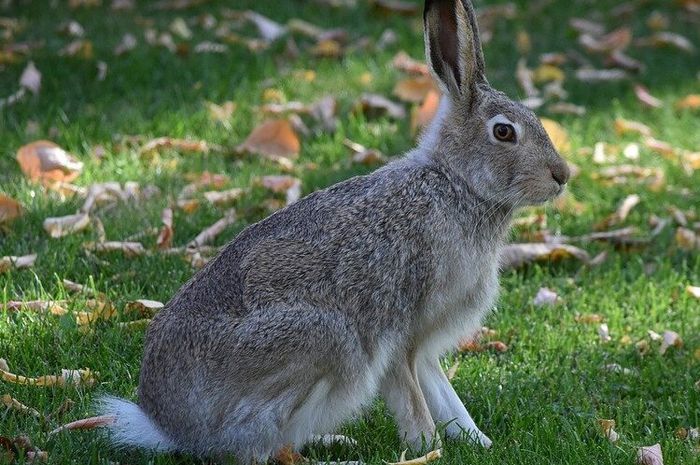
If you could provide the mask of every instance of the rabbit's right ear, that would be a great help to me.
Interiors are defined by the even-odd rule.
[[[424,35],[427,61],[435,78],[437,78],[443,89],[453,97],[472,102],[477,93],[477,84],[486,82],[484,74],[484,61],[475,13],[470,0],[426,0],[424,14]]]

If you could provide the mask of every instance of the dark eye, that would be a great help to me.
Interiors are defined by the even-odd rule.
[[[500,141],[507,142],[515,142],[516,138],[515,128],[509,124],[499,123],[494,125],[493,130],[493,134],[496,139]]]

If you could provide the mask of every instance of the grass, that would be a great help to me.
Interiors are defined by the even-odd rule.
[[[44,74],[41,93],[0,111],[0,191],[23,202],[26,214],[0,232],[0,256],[39,253],[35,268],[0,274],[0,299],[67,298],[62,278],[94,285],[121,308],[126,301],[142,298],[166,301],[194,272],[180,257],[155,255],[126,259],[118,254],[106,256],[109,265],[96,263],[80,251],[82,242],[98,239],[95,230],[51,240],[41,227],[45,217],[75,213],[82,200],[63,198],[23,179],[14,158],[17,148],[35,139],[50,138],[86,163],[77,183],[86,186],[97,181],[136,181],[158,185],[163,194],[146,203],[121,205],[100,215],[109,239],[119,240],[159,223],[160,212],[187,182],[184,173],[223,172],[230,176],[232,186],[248,187],[258,175],[279,173],[279,167],[263,161],[213,153],[208,155],[169,153],[147,160],[115,143],[115,135],[192,137],[233,148],[263,119],[255,109],[267,88],[277,89],[289,100],[312,101],[325,94],[338,97],[340,121],[337,133],[305,137],[297,171],[305,194],[369,169],[351,165],[342,142],[345,137],[392,155],[412,146],[408,121],[370,120],[351,113],[352,104],[364,90],[389,95],[400,74],[388,64],[399,49],[421,58],[423,49],[420,18],[377,17],[362,0],[356,9],[330,8],[311,1],[269,2],[238,0],[236,8],[252,8],[282,23],[296,16],[323,27],[346,27],[353,41],[365,36],[376,40],[387,27],[397,34],[397,43],[382,51],[353,51],[341,60],[318,60],[303,50],[298,59],[284,59],[285,40],[258,54],[233,44],[226,55],[176,55],[143,43],[144,22],[164,31],[176,16],[190,19],[207,12],[219,19],[230,2],[214,1],[182,11],[156,11],[144,1],[132,12],[112,12],[108,6],[70,9],[61,2],[1,2],[0,16],[19,18],[24,26],[16,39],[44,42],[30,57]],[[447,357],[445,365],[462,360],[453,383],[483,431],[495,441],[489,452],[457,442],[447,442],[443,464],[633,463],[637,447],[661,442],[667,464],[698,463],[694,442],[676,439],[676,428],[700,426],[700,392],[694,388],[700,369],[694,350],[700,346],[700,305],[683,291],[688,284],[700,285],[700,255],[677,248],[670,226],[646,248],[624,252],[601,242],[585,246],[592,253],[609,250],[609,259],[599,267],[582,269],[574,262],[544,264],[504,273],[498,310],[486,322],[510,348],[505,354],[482,353]],[[700,175],[685,173],[678,164],[642,147],[639,164],[664,169],[667,187],[655,193],[635,183],[604,186],[594,176],[599,167],[578,150],[602,140],[618,144],[638,139],[614,134],[613,121],[619,117],[639,120],[654,128],[656,137],[688,150],[700,150],[699,113],[675,111],[673,102],[700,89],[698,52],[690,55],[673,49],[631,49],[648,67],[637,79],[666,103],[664,109],[645,110],[635,98],[630,82],[588,85],[573,80],[573,65],[566,65],[569,100],[588,107],[585,117],[555,116],[573,139],[567,158],[582,171],[571,183],[570,192],[583,206],[579,213],[547,208],[549,230],[569,235],[583,234],[612,211],[627,194],[636,193],[643,199],[624,224],[647,230],[650,215],[669,216],[670,205],[698,214]],[[0,435],[28,434],[40,448],[49,451],[49,463],[193,463],[188,457],[156,456],[114,450],[95,432],[76,432],[49,438],[46,433],[59,423],[92,415],[91,402],[100,392],[135,398],[144,331],[124,331],[115,324],[123,317],[97,324],[93,332],[81,333],[71,314],[61,317],[18,312],[0,314],[0,352],[14,372],[29,375],[56,373],[63,368],[88,367],[100,373],[99,384],[92,388],[38,388],[0,382],[0,390],[47,414],[70,398],[76,406],[62,417],[47,423],[12,411],[0,411]],[[520,2],[517,17],[498,22],[485,51],[491,84],[515,97],[523,97],[513,77],[518,55],[515,34],[526,30],[533,41],[528,63],[534,67],[539,53],[579,48],[567,20],[574,15],[597,18],[611,29],[627,22],[637,36],[649,35],[645,20],[654,9],[671,17],[671,28],[700,46],[697,24],[675,4],[657,0],[639,2],[633,16],[624,21],[606,14],[617,1]],[[309,451],[311,458],[360,459],[373,463],[397,459],[401,449],[394,425],[380,401],[341,431],[359,440],[359,447]],[[636,343],[649,331],[675,330],[684,337],[685,347],[660,356],[655,347],[645,356],[621,340],[626,334]],[[183,244],[222,215],[222,209],[203,207],[194,214],[175,213],[175,244]],[[69,19],[79,21],[94,46],[93,59],[59,56],[57,52],[71,40],[55,31]],[[241,219],[217,240],[222,245],[243,228],[265,216],[258,206],[268,195],[256,187],[237,206]],[[204,101],[221,102],[227,99],[238,103],[228,130],[208,118]],[[0,65],[0,97],[13,92],[27,60]],[[614,341],[601,345],[596,326],[575,323],[576,313],[604,314]],[[557,290],[563,303],[540,309],[531,300],[542,285]],[[597,418],[614,418],[622,439],[613,446],[597,431]],[[139,38],[138,48],[117,58],[111,51],[127,31]],[[192,44],[213,38],[213,32],[194,26]],[[613,362],[635,371],[632,375],[610,373],[601,367]],[[314,69],[317,78],[308,83],[295,78],[293,70]],[[97,59],[109,64],[106,80],[97,81]],[[107,150],[101,161],[91,154],[98,144]],[[81,310],[82,301],[72,297],[71,310]]]

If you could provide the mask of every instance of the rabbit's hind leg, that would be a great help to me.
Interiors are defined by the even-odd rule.
[[[316,434],[326,433],[335,429],[342,421],[346,420],[371,398],[371,392],[361,389],[367,368],[367,357],[363,352],[356,332],[339,313],[306,306],[260,310],[247,315],[230,336],[222,351],[226,356],[225,377],[228,393],[218,390],[220,399],[226,404],[226,436],[233,449],[246,458],[256,458],[271,454],[289,445],[300,448]],[[353,390],[368,394],[363,396],[353,395]]]

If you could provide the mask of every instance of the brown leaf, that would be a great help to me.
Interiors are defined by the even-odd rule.
[[[103,253],[116,252],[114,251],[122,252],[127,257],[133,257],[147,254],[146,250],[141,242],[117,241],[106,241],[104,242],[88,242],[83,244],[83,248],[92,252]]]
[[[544,128],[551,140],[556,150],[561,153],[565,153],[571,151],[571,145],[568,133],[558,122],[545,118],[541,118],[540,120]]]
[[[128,302],[125,307],[125,312],[130,314],[134,313],[141,317],[146,318],[151,318],[159,311],[164,308],[164,304],[158,301],[143,299],[139,299],[134,301]]]
[[[33,267],[37,257],[37,254],[30,254],[32,255],[20,256],[8,256],[0,257],[0,274],[8,271],[11,269],[21,269]]]
[[[171,208],[165,208],[161,214],[161,218],[162,226],[156,241],[156,247],[159,249],[166,249],[172,247],[173,233],[173,212]]]
[[[301,195],[301,180],[292,176],[280,175],[270,175],[268,176],[263,176],[260,181],[262,186],[271,191],[279,194],[283,193],[286,197],[286,203],[288,205],[299,199]]]
[[[84,164],[73,157],[73,156],[51,141],[41,140],[25,145],[18,150],[16,158],[23,173],[32,181],[40,181],[45,184],[49,184],[55,182],[70,182],[79,176]]]
[[[403,101],[418,103],[423,101],[431,91],[436,93],[437,89],[432,79],[428,76],[418,76],[416,77],[409,77],[397,82],[393,90],[393,94]]]
[[[686,96],[680,100],[676,104],[676,108],[680,110],[685,110],[683,109],[692,110],[696,110],[700,109],[700,94],[691,94]]]
[[[237,107],[236,103],[232,101],[227,101],[220,104],[221,105],[211,102],[206,102],[209,118],[213,121],[221,123],[225,125],[230,125],[230,119]]]
[[[412,16],[417,15],[420,11],[420,6],[415,3],[411,3],[400,0],[371,0],[370,3],[376,12],[389,16],[401,15],[406,16]]]
[[[365,93],[361,97],[355,105],[356,110],[360,111],[370,118],[386,116],[396,119],[402,119],[406,117],[406,112],[403,106],[388,99],[382,95]]]
[[[663,465],[663,456],[661,446],[657,443],[652,446],[648,446],[639,448],[637,452],[637,463],[640,465]]]
[[[90,225],[90,216],[86,213],[77,213],[77,214],[60,217],[46,218],[43,223],[43,226],[47,233],[53,238],[58,238],[81,231]]]
[[[674,47],[688,53],[694,53],[695,47],[691,41],[685,37],[679,34],[670,32],[658,32],[649,37],[637,39],[634,43],[639,46],[666,47]]]
[[[66,301],[51,301],[36,300],[32,301],[9,301],[4,304],[4,308],[8,311],[13,311],[30,310],[36,312],[49,313],[58,316],[65,315],[68,311],[60,305],[65,305]]]
[[[76,323],[82,330],[86,330],[91,325],[99,321],[105,321],[111,319],[117,315],[116,309],[114,307],[109,301],[102,299],[91,299],[86,302],[86,307],[90,309],[89,311],[83,311],[75,312]]]
[[[607,419],[599,419],[598,422],[603,434],[609,441],[614,443],[619,440],[619,434],[614,430],[615,424],[615,420]]]
[[[204,197],[211,203],[217,206],[221,206],[229,204],[241,198],[245,191],[240,188],[233,188],[223,191],[209,191],[203,193]]]
[[[235,222],[237,218],[234,209],[230,209],[225,213],[224,217],[219,220],[201,232],[187,244],[187,248],[193,248],[195,249],[212,241],[229,226]]]
[[[42,416],[37,410],[29,407],[23,404],[16,399],[12,397],[8,394],[3,394],[5,395],[0,396],[0,403],[4,404],[8,409],[14,410],[37,418],[41,418]]]
[[[680,248],[684,250],[691,251],[696,249],[700,249],[700,237],[693,231],[686,228],[680,227],[676,229],[675,239],[676,243]]]
[[[46,375],[34,378],[29,378],[24,376],[11,373],[0,369],[0,378],[7,382],[22,385],[46,387],[55,386],[63,387],[68,385],[81,386],[91,386],[96,382],[95,373],[88,369],[71,370],[63,369],[60,375]]]
[[[636,121],[627,120],[619,118],[614,121],[614,128],[618,135],[623,135],[629,133],[636,133],[642,136],[649,137],[652,135],[652,129],[640,122]]]
[[[602,36],[595,36],[587,33],[583,34],[579,37],[579,42],[588,52],[608,54],[616,50],[625,49],[631,43],[632,37],[632,30],[628,27],[622,27]]]
[[[267,120],[255,128],[242,144],[238,146],[238,151],[253,153],[275,160],[280,158],[293,160],[298,158],[300,150],[300,141],[291,124],[287,119],[275,119],[273,120]]]
[[[170,149],[182,152],[207,153],[214,147],[209,145],[207,141],[201,140],[180,139],[168,137],[159,137],[148,142],[141,147],[139,151],[141,155],[147,154],[165,149]]]
[[[100,416],[95,416],[74,421],[63,425],[55,429],[48,433],[51,436],[60,432],[68,430],[89,430],[97,428],[104,427],[111,425],[116,421],[116,417],[111,415],[104,415]]]
[[[607,218],[595,225],[595,229],[599,230],[608,228],[624,222],[632,209],[641,202],[641,198],[636,194],[630,194],[620,204],[616,212],[609,216]]]
[[[319,41],[310,49],[310,53],[314,56],[324,58],[339,58],[343,56],[344,50],[342,44],[336,40],[332,39],[324,39]]]
[[[415,134],[420,130],[428,126],[437,113],[440,101],[440,95],[439,91],[431,90],[426,95],[420,107],[414,108],[411,117],[411,129],[413,134]]]
[[[540,261],[555,261],[572,258],[576,258],[587,264],[590,259],[589,254],[582,249],[566,244],[534,243],[517,243],[507,245],[503,248],[501,256],[501,265],[503,269],[516,268],[528,263]]]
[[[410,460],[405,460],[405,451],[401,455],[401,459],[397,462],[385,462],[386,465],[422,465],[438,460],[442,457],[442,449],[438,449],[429,452],[423,456]]]
[[[19,202],[14,199],[0,193],[0,224],[13,220],[21,216],[23,212],[22,206]]]
[[[58,52],[58,56],[64,56],[75,57],[80,58],[85,60],[89,60],[93,59],[94,55],[94,48],[92,42],[89,40],[82,39],[78,39],[71,42]]]
[[[664,104],[661,100],[655,97],[649,93],[648,89],[641,85],[638,84],[634,86],[634,91],[637,98],[641,103],[648,107],[653,108],[662,108]]]
[[[405,73],[425,76],[429,75],[428,67],[424,62],[411,58],[405,51],[399,51],[392,60],[392,66],[396,69]]]

